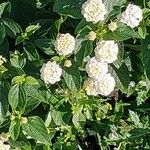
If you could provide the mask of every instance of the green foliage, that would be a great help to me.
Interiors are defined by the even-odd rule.
[[[143,12],[143,19],[137,27],[133,28],[121,22],[121,15],[131,1],[123,0],[103,0],[107,13],[104,17],[104,20],[97,23],[88,22],[81,13],[83,4],[87,0],[2,0],[0,3],[0,142],[3,146],[10,145],[12,150],[103,150],[112,149],[123,150],[127,149],[132,150],[136,149],[143,150],[150,150],[150,104],[149,100],[150,96],[150,1],[147,0],[141,1],[136,0],[133,2],[141,8]],[[108,72],[115,78],[115,89],[108,95],[89,95],[91,90],[95,90],[96,81],[104,78],[92,79],[93,85],[84,82],[88,77],[86,65],[88,60],[95,56],[95,49],[97,42],[104,40],[113,40],[118,46],[118,51],[117,60],[108,65]],[[65,55],[58,55],[58,46],[56,42],[60,34],[70,33],[75,38],[75,46],[74,50],[71,54]],[[59,81],[54,84],[48,84],[46,81],[53,77],[56,72],[55,80],[60,73],[50,67],[44,73],[43,69],[49,61],[54,62],[62,69],[62,75]],[[68,42],[66,38],[60,45],[65,49]],[[118,26],[113,30],[109,27],[112,22]],[[98,11],[94,6],[95,10],[94,14]],[[99,70],[93,70],[94,74]],[[106,86],[111,87],[111,83]],[[102,89],[107,85],[102,85]],[[74,46],[72,45],[69,50]]]

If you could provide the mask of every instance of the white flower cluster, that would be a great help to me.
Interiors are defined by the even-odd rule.
[[[41,79],[47,84],[54,84],[59,81],[60,81],[62,73],[62,70],[60,66],[54,62],[49,61],[45,64],[43,64],[42,68],[40,70],[41,75]],[[59,55],[61,55],[65,56],[70,54],[74,51],[75,47],[75,38],[71,35],[68,33],[64,34],[59,34],[57,37],[55,44],[55,49]],[[65,67],[69,67],[73,64],[70,63],[72,62],[68,60],[67,62],[66,60],[64,65]]]
[[[142,21],[143,17],[142,9],[138,6],[131,4],[129,4],[126,9],[122,14],[121,21],[122,22],[126,24],[132,28],[137,27],[141,21]]]
[[[4,142],[0,140],[0,150],[10,150],[10,145],[2,143]]]
[[[60,81],[61,76],[62,74],[62,70],[58,64],[55,63],[57,62],[53,62],[49,61],[45,64],[43,64],[42,68],[40,70],[41,75],[41,79],[47,84],[53,84],[59,81]]]
[[[3,65],[4,62],[5,64],[6,60],[1,54],[0,56],[0,66]]]
[[[7,135],[6,135],[2,133],[0,136],[0,150],[10,150],[10,145],[8,144],[4,144],[6,143],[3,143],[8,141],[8,139]]]
[[[115,61],[116,59],[117,61],[118,50],[118,46],[113,40],[103,41],[105,40],[98,42],[96,47],[95,50],[95,56],[99,61],[107,63],[111,63]]]
[[[75,47],[75,38],[71,35],[68,33],[64,34],[59,34],[57,37],[55,44],[55,49],[59,55],[61,55],[65,56],[70,54],[74,51]]]
[[[86,91],[87,95],[93,95],[94,96],[98,95],[98,94],[94,86],[94,80],[92,78],[88,78],[84,83],[84,86],[83,87]]]
[[[108,72],[108,67],[107,63],[104,63],[97,61],[98,60],[94,57],[93,57],[87,62],[86,66],[86,70],[88,74],[88,76],[94,79],[97,79],[104,75]]]
[[[118,51],[118,45],[113,41],[100,41],[102,42],[98,42],[96,47],[95,50],[95,57],[93,57],[87,62],[86,66],[86,70],[89,77],[84,83],[84,88],[87,94],[87,95],[91,95],[95,96],[99,94],[102,95],[107,96],[114,90],[115,86],[115,80],[108,71],[108,64],[113,62],[117,59]]]
[[[96,23],[100,21],[103,21],[105,16],[107,12],[105,6],[102,1],[103,0],[87,0],[82,6],[82,10],[81,12],[84,17],[85,17],[86,21]]]

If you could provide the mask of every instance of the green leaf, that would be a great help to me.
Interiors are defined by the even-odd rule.
[[[20,120],[18,118],[14,118],[16,119],[12,120],[9,128],[9,132],[12,139],[15,140],[18,138],[20,131],[21,123],[20,125]]]
[[[17,84],[13,85],[10,89],[8,97],[9,102],[13,110],[17,110],[21,112],[21,113],[24,112],[25,107],[26,103],[26,91],[23,85],[22,85]]]
[[[26,43],[25,47],[24,45],[24,50],[27,56],[27,57],[30,61],[39,60],[39,55],[36,48],[35,47],[33,43]]]
[[[12,81],[13,86],[15,84],[19,84],[20,82],[20,84],[24,82],[25,81],[25,77],[23,76],[17,76],[13,78]]]
[[[139,116],[137,115],[138,114],[133,111],[129,110],[129,113],[131,121],[135,124],[135,126],[139,127],[137,128],[142,128],[143,127],[141,122],[140,121]]]
[[[80,105],[80,106],[76,108],[73,112],[73,114],[72,121],[75,126],[75,127],[79,128],[86,120],[86,118],[83,114],[82,112],[83,108],[83,105]]]
[[[82,18],[81,11],[82,4],[87,0],[56,0],[53,8],[55,12],[59,13],[60,15],[64,15],[69,16],[73,18],[80,19],[78,18]]]
[[[81,78],[80,73],[78,69],[75,65],[73,65],[69,68],[65,68],[63,71],[63,77],[65,81],[65,82],[69,89],[75,92],[76,91],[80,89],[81,85]]]
[[[35,45],[39,48],[45,53],[48,55],[52,55],[56,52],[53,51],[55,50],[54,45],[54,41],[46,38],[41,38],[37,39],[34,41]]]
[[[65,125],[69,123],[71,116],[71,110],[70,112],[67,106],[69,105],[64,105],[66,106],[61,106],[56,109],[52,108],[51,115],[55,124],[59,126],[60,125]]]
[[[9,109],[8,96],[8,92],[5,84],[3,84],[0,80],[0,126],[2,124],[7,113]]]
[[[107,31],[104,35],[104,39],[106,40],[110,40],[110,39],[118,41],[122,41],[132,38],[140,38],[138,34],[135,30],[129,27],[124,24],[121,23],[120,25],[119,23],[117,29],[113,32]]]
[[[146,36],[145,40],[142,41],[142,46],[141,51],[142,49],[142,54],[144,66],[146,73],[147,77],[150,79],[150,56],[149,58],[150,54],[150,42],[149,38],[150,40],[150,35],[148,36]]]
[[[138,29],[139,36],[144,39],[145,39],[145,38],[148,33],[147,34],[147,30],[144,20],[141,24],[141,25]]]
[[[84,63],[83,62],[85,57],[89,56],[92,52],[93,50],[93,43],[92,42],[87,40],[88,41],[83,41],[80,46],[79,50],[76,54],[75,56],[75,60],[80,67],[83,67]]]
[[[5,37],[6,33],[4,25],[0,22],[0,45],[2,43]]]
[[[0,45],[0,51],[2,55],[6,55],[8,53],[9,49],[9,43],[7,38],[5,36],[5,38],[1,44]]]
[[[126,93],[128,89],[128,86],[130,82],[130,73],[126,64],[125,63],[121,63],[123,64],[117,69],[116,67],[112,65],[112,67],[110,71],[114,77],[116,81],[116,86],[124,93]]]
[[[32,99],[36,100],[40,102],[48,103],[49,104],[48,100],[41,94],[38,88],[40,87],[38,86],[32,85],[30,84],[29,86],[28,84],[26,88],[28,97],[30,97]]]
[[[12,52],[10,55],[10,61],[11,65],[17,68],[21,68],[21,69],[25,66],[26,62],[26,59],[23,55],[16,51],[17,52],[13,54]]]
[[[9,15],[11,7],[11,3],[9,2],[4,2],[0,4],[0,18],[3,17],[7,17]]]
[[[5,26],[9,28],[9,29],[13,34],[14,36],[18,35],[16,34],[21,32],[21,28],[17,23],[12,20],[8,18],[3,18],[2,20]]]
[[[113,11],[114,7],[119,7],[120,5],[120,7],[124,5],[126,2],[126,0],[105,0],[104,2],[107,12],[107,16],[109,16],[112,11]]]
[[[47,130],[42,119],[41,118],[37,116],[32,116],[34,117],[30,117],[26,120],[28,120],[27,123],[26,123],[22,125],[23,129],[27,134],[29,136],[30,136],[36,140],[43,143],[44,144],[50,144],[50,141]]]
[[[52,111],[49,111],[46,117],[45,124],[46,127],[49,127],[52,119],[51,112]]]
[[[31,25],[29,26],[25,29],[25,33],[28,35],[26,36],[29,36],[36,32],[40,27],[39,23],[35,25]]]
[[[21,36],[19,36],[16,38],[15,45],[17,45],[25,41],[27,39]]]
[[[11,18],[22,26],[25,27],[27,26],[36,19],[36,4],[34,0],[10,0],[11,2],[11,7],[12,5],[11,11],[11,15],[10,13]]]
[[[31,76],[27,76],[26,79],[25,79],[27,84],[32,85],[38,85],[39,84],[37,80]]]

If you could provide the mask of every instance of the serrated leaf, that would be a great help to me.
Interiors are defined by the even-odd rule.
[[[15,22],[9,18],[3,18],[2,20],[5,26],[9,28],[10,30],[14,35],[14,36],[18,35],[16,34],[21,32],[21,27]]]
[[[76,91],[80,89],[81,85],[81,78],[80,73],[77,67],[72,65],[70,68],[67,68],[63,70],[63,77],[65,81],[66,84],[70,90],[75,92]]]
[[[9,15],[11,7],[11,3],[9,2],[4,2],[0,4],[0,18],[3,17],[5,17]]]
[[[52,40],[50,40],[46,38],[41,38],[37,39],[34,41],[35,45],[41,49],[42,51],[48,55],[52,55],[56,52],[53,51],[55,50],[54,45],[54,41]]]
[[[14,85],[10,88],[10,90],[8,95],[8,99],[11,106],[13,110],[17,110],[21,112],[23,112],[25,108],[26,102],[26,91],[24,87],[22,86],[24,85],[16,84]]]
[[[41,118],[37,116],[32,116],[34,117],[28,117],[27,121],[28,119],[27,123],[23,124],[22,126],[24,131],[30,136],[36,140],[43,143],[44,144],[48,144],[49,146],[50,142],[50,141],[47,130],[42,119]]]
[[[30,61],[39,60],[39,55],[36,48],[35,47],[33,43],[26,43],[25,47],[24,45],[24,50],[27,56],[27,57]]]
[[[63,108],[63,106],[58,107],[57,109],[53,108],[51,109],[51,113],[53,114],[51,114],[55,124],[58,125],[65,125],[69,123],[71,117],[71,113],[68,108],[66,104]]]

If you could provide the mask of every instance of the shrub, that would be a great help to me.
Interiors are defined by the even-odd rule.
[[[150,38],[149,34],[150,26],[150,1],[146,0],[142,1],[136,0],[134,2],[125,0],[39,0],[2,0],[0,6],[0,150],[12,149],[21,150],[101,150],[113,149],[118,150],[128,149],[132,150],[137,149],[150,149],[150,105],[149,100],[150,92]]]

